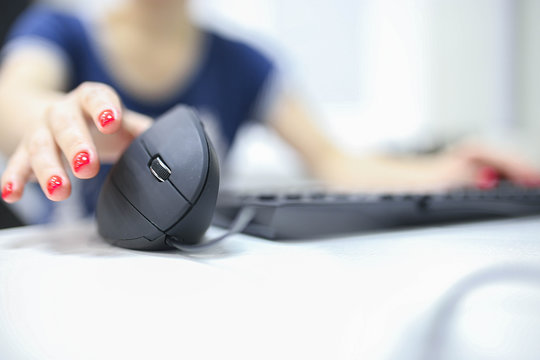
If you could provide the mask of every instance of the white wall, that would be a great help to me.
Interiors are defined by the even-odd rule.
[[[518,45],[519,55],[517,62],[518,78],[517,96],[518,112],[518,117],[521,127],[526,130],[524,138],[527,143],[536,145],[533,152],[536,157],[540,160],[540,146],[538,146],[540,134],[540,20],[540,1],[536,0],[521,0],[517,8],[520,20],[517,27],[520,34]]]
[[[500,129],[510,126],[515,120],[516,73],[515,68],[516,57],[515,0],[437,0],[432,2],[433,18],[431,52],[433,56],[431,77],[433,93],[432,113],[431,118],[433,122],[440,124],[439,130],[456,136],[459,132],[473,132],[495,126]]]

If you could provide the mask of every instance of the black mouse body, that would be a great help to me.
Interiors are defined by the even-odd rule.
[[[133,141],[112,169],[100,192],[96,213],[99,234],[112,244],[122,247],[141,250],[156,250],[169,249],[167,238],[173,237],[182,244],[193,245],[199,243],[211,222],[216,204],[219,185],[219,164],[214,150],[195,111],[187,106],[177,106],[156,120],[153,126]]]

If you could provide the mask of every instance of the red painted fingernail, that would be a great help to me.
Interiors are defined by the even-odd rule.
[[[98,118],[100,123],[102,127],[104,127],[115,121],[115,116],[113,111],[111,110],[103,110],[105,111],[101,112]]]
[[[10,195],[12,194],[13,190],[13,184],[10,182],[8,182],[4,187],[2,191],[2,195],[1,195],[3,199],[5,199]]]
[[[88,152],[82,151],[84,152],[79,152],[73,159],[73,167],[75,171],[75,172],[79,172],[80,168],[85,166],[90,163],[90,158]]]
[[[494,168],[490,167],[485,167],[479,170],[476,181],[476,188],[483,190],[487,190],[492,189],[497,186],[499,179],[499,173]]]
[[[50,178],[47,185],[47,189],[50,195],[52,195],[55,190],[62,185],[62,178],[59,176],[55,175]]]

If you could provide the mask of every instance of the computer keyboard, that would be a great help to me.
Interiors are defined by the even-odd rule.
[[[420,225],[540,214],[540,188],[524,188],[502,181],[499,186],[491,190],[463,189],[437,193],[352,193],[325,191],[318,189],[294,189],[274,191],[253,191],[245,192],[222,191],[219,197],[213,224],[220,226],[228,226],[242,208],[251,207],[255,209],[255,216],[243,232],[253,235],[275,240],[286,239],[313,238],[391,228]]]

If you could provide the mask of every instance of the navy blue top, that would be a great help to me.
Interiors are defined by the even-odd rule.
[[[255,111],[266,84],[274,70],[274,65],[267,57],[246,44],[226,38],[213,32],[205,31],[205,50],[195,71],[184,86],[180,86],[178,91],[159,102],[147,102],[130,94],[119,85],[103,61],[102,56],[82,20],[71,14],[58,11],[45,6],[33,6],[22,14],[15,24],[8,38],[8,44],[15,44],[21,39],[40,39],[60,50],[71,68],[69,90],[73,89],[83,82],[91,81],[104,83],[114,87],[126,107],[132,110],[155,118],[178,103],[190,105],[210,115],[217,123],[226,146],[231,144],[240,126],[245,122],[256,117]],[[85,181],[84,194],[86,208],[89,213],[93,212],[96,196],[109,167],[105,166],[95,181]]]

